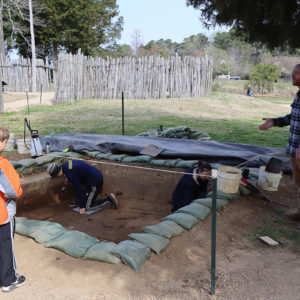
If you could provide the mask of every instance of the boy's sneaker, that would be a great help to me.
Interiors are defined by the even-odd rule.
[[[109,197],[109,201],[111,206],[115,209],[119,208],[118,207],[118,202],[114,194],[111,193],[108,197]]]
[[[17,280],[9,285],[10,286],[2,286],[2,291],[4,292],[8,292],[12,291],[16,288],[22,286],[25,282],[26,279],[25,276],[21,276],[23,275],[19,276],[18,276]]]

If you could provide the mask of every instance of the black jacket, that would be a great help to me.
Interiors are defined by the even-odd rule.
[[[198,185],[196,182],[193,175],[188,175],[193,173],[195,169],[196,168],[191,168],[186,170],[185,169],[185,174],[180,180],[174,190],[172,198],[172,211],[175,211],[182,207],[187,205],[191,203],[192,201],[196,199],[205,197],[207,193],[207,186],[208,182],[200,180],[202,179],[198,177],[197,178]]]

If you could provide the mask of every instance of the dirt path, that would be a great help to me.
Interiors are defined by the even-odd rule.
[[[214,298],[209,295],[210,285],[210,218],[200,223],[190,231],[186,231],[180,236],[174,238],[164,252],[159,255],[152,254],[151,259],[146,262],[138,273],[123,264],[115,265],[72,258],[59,251],[52,249],[47,249],[30,239],[17,235],[15,241],[15,248],[20,272],[27,277],[27,283],[10,294],[5,295],[5,299],[73,299],[90,299],[94,300],[107,299],[143,299],[147,300],[164,299],[264,299],[300,299],[300,288],[299,284],[300,272],[300,253],[295,253],[287,246],[280,246],[276,248],[269,248],[249,238],[250,234],[263,224],[263,220],[274,216],[274,212],[269,206],[263,206],[261,200],[251,197],[243,197],[238,200],[234,201],[223,210],[218,212],[217,221],[217,294]]]
[[[12,102],[5,103],[4,107],[4,111],[6,112],[17,111],[22,109],[25,107],[27,107],[27,100],[25,97],[24,99],[15,101],[10,101]],[[42,98],[42,105],[52,105],[52,100],[54,97],[54,92],[44,92]],[[40,103],[40,97],[34,97],[29,99],[29,104],[32,105],[39,105]]]

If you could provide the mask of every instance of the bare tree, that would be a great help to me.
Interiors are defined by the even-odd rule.
[[[131,45],[133,50],[134,55],[137,55],[138,53],[139,48],[143,45],[143,38],[140,31],[141,30],[135,29],[131,37],[132,39]]]

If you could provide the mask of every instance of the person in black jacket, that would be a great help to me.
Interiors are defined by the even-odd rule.
[[[210,164],[199,161],[197,168],[192,168],[185,170],[185,173],[176,186],[172,196],[172,213],[180,208],[189,204],[194,200],[200,198],[205,197],[207,193],[211,190],[210,180],[211,172],[212,168]]]
[[[82,161],[76,160],[70,160],[62,164],[54,163],[49,164],[47,170],[51,177],[62,176],[66,175],[66,183],[71,182],[76,191],[77,199],[80,209],[80,214],[85,214],[87,210],[93,209],[93,207],[98,206],[106,202],[110,203],[113,208],[118,208],[118,203],[116,197],[112,193],[108,196],[102,199],[96,199],[102,189],[103,183],[103,177],[101,172],[95,167]]]

